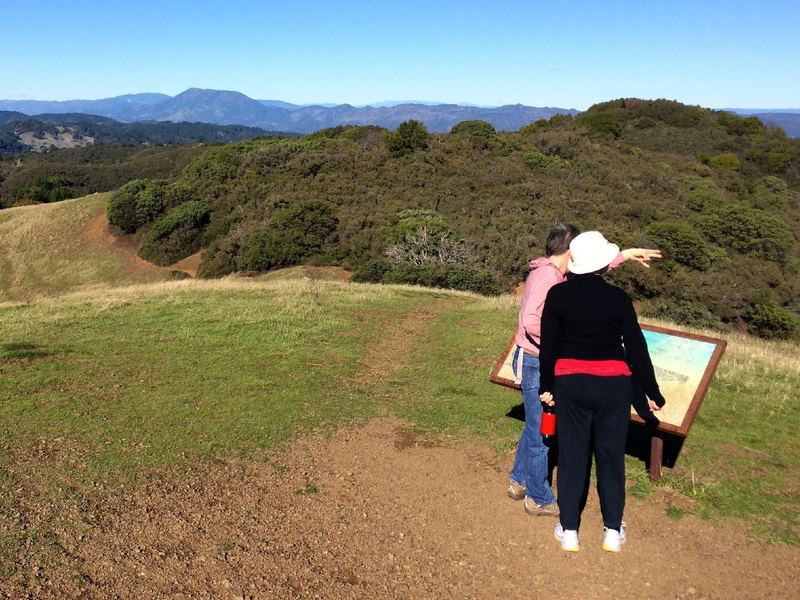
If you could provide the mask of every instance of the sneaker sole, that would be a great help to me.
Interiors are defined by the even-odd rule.
[[[603,550],[609,552],[615,553],[619,553],[621,550],[622,545],[626,542],[625,541],[624,539],[620,542],[620,546],[616,548],[609,546],[608,546],[604,543],[602,547]]]
[[[537,510],[531,511],[525,506],[525,511],[529,516],[540,517],[546,516],[547,517],[557,517],[561,515],[559,511],[552,512],[554,511],[545,511]]]
[[[580,551],[580,546],[571,548],[566,548],[562,545],[561,544],[561,549],[568,552],[576,553]],[[555,535],[554,534],[554,538],[557,542],[561,543],[561,538]]]

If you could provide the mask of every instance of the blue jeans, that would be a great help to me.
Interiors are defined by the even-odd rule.
[[[540,374],[538,357],[522,352],[523,359],[521,388],[525,412],[525,424],[519,442],[515,462],[509,478],[525,487],[527,496],[531,498],[538,504],[549,504],[556,501],[548,480],[548,448],[543,442],[540,431],[542,410],[539,394]],[[518,358],[520,354],[518,349],[514,354],[513,367],[516,373]]]

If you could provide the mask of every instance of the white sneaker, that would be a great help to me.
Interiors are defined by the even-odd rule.
[[[603,550],[610,552],[618,552],[621,550],[621,546],[625,541],[627,536],[625,529],[626,525],[623,521],[619,530],[604,528],[605,532],[603,546]]]
[[[560,541],[562,550],[570,552],[578,552],[580,549],[577,530],[564,530],[560,522],[558,522],[554,530],[554,536],[557,541]]]

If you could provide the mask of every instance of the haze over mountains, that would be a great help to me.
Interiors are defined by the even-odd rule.
[[[393,129],[407,119],[416,119],[424,122],[431,131],[446,131],[458,122],[474,119],[486,120],[499,130],[516,130],[528,123],[560,113],[577,114],[577,110],[554,107],[531,107],[518,104],[490,108],[464,105],[413,103],[357,107],[347,104],[333,106],[327,105],[301,106],[275,100],[256,100],[238,92],[191,88],[174,97],[161,94],[133,94],[98,100],[41,101],[31,100],[0,100],[0,110],[21,112],[27,115],[46,113],[85,113],[109,117],[123,122],[144,121],[184,121],[259,127],[266,130],[310,133],[325,128],[340,125],[376,125]]]

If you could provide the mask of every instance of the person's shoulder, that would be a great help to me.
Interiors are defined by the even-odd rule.
[[[528,277],[528,281],[537,282],[559,283],[563,280],[563,276],[555,265],[547,259],[545,259],[531,271]]]
[[[606,289],[607,289],[609,294],[619,301],[626,302],[632,302],[630,295],[623,289],[611,283],[604,279]]]

